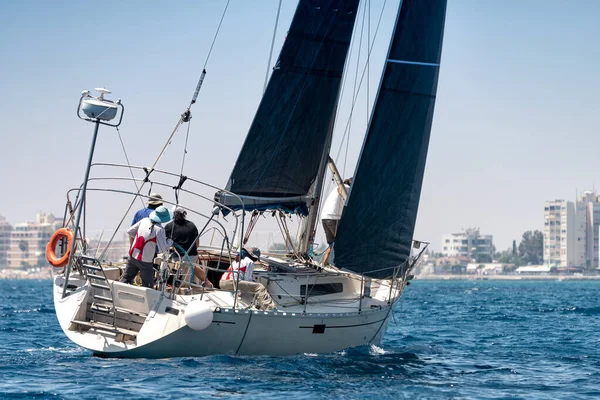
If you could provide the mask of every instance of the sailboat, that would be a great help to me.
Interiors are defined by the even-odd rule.
[[[119,126],[125,112],[122,102],[106,99],[110,92],[101,88],[99,97],[83,92],[77,115],[95,126],[89,160],[81,187],[69,190],[63,228],[54,234],[46,250],[53,269],[54,304],[60,326],[71,341],[101,357],[154,358],[219,354],[260,355],[284,355],[333,352],[360,345],[379,344],[390,322],[392,311],[411,278],[411,271],[427,243],[413,241],[413,236],[435,104],[447,0],[405,0],[400,3],[387,56],[351,188],[347,195],[334,246],[336,268],[316,263],[311,251],[327,169],[335,170],[329,156],[341,85],[359,4],[358,0],[300,0],[282,50],[225,189],[192,178],[154,168],[92,162],[99,126]],[[156,281],[152,288],[119,282],[123,267],[119,262],[107,260],[108,249],[123,223],[124,217],[103,251],[94,250],[85,236],[86,199],[90,193],[100,192],[131,196],[129,211],[137,200],[151,197],[146,188],[173,188],[175,199],[163,201],[206,221],[198,236],[211,231],[221,238],[220,246],[199,246],[199,263],[214,273],[223,273],[242,249],[252,228],[262,214],[279,220],[290,249],[286,255],[265,252],[255,264],[252,279],[263,284],[277,306],[269,311],[256,307],[252,294],[207,287],[193,278],[192,268],[180,268],[187,261],[176,253],[157,255]],[[303,225],[297,240],[292,239],[284,223],[289,214],[299,216]],[[206,204],[200,212],[180,202],[182,193]],[[90,178],[90,171],[100,168],[115,170],[115,176]],[[107,187],[111,182],[133,180],[137,190]],[[189,108],[181,116],[178,126],[190,120]],[[234,226],[230,230],[219,216],[226,216]],[[214,196],[203,196],[206,189],[213,190]]]

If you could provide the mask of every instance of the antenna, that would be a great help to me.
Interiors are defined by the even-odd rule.
[[[100,96],[97,98],[100,100],[104,100],[104,96],[105,94],[109,94],[113,93],[109,90],[105,88],[95,88],[94,90],[100,93]]]

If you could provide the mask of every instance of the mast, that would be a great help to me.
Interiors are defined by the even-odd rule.
[[[323,188],[324,179],[326,174],[326,170],[329,158],[329,152],[331,145],[333,133],[333,126],[335,121],[332,121],[332,124],[326,145],[325,150],[322,155],[317,178],[315,182],[314,193],[311,204],[309,206],[309,213],[302,223],[299,247],[299,253],[305,255],[309,253],[309,250],[314,238],[318,216],[320,200]]]

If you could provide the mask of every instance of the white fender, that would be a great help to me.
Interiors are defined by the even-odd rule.
[[[191,328],[195,330],[202,330],[207,328],[212,323],[213,319],[213,312],[208,303],[204,301],[200,300],[194,300],[189,303],[185,309],[184,316],[186,324]]]

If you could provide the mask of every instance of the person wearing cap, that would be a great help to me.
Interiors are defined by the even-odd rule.
[[[341,217],[344,205],[344,199],[343,199],[340,187],[336,187],[328,196],[323,206],[321,214],[321,218],[327,241],[328,247],[325,252],[322,264],[327,266],[329,263],[329,259],[333,243],[334,243],[337,232],[339,221]],[[347,190],[349,189],[352,182],[352,178],[347,178],[343,183]]]
[[[153,288],[153,279],[154,275],[153,262],[157,247],[160,252],[166,252],[172,245],[172,241],[167,239],[162,223],[163,224],[171,220],[172,216],[170,211],[165,206],[160,206],[151,212],[149,216],[142,219],[128,229],[126,233],[130,236],[132,244],[130,249],[128,262],[125,271],[119,281],[131,284],[139,270],[142,280],[142,286]]]
[[[176,245],[175,250],[180,256],[182,261],[187,261],[188,256],[192,264],[198,264],[199,259],[197,247],[199,246],[199,233],[195,224],[187,219],[187,213],[182,207],[177,207],[173,213],[173,221],[169,222],[165,227],[165,231],[167,238],[172,240]],[[194,265],[194,276],[198,278],[208,286],[212,288],[212,283],[206,279],[206,273],[202,267]]]
[[[236,286],[242,292],[254,294],[254,303],[257,308],[265,310],[274,310],[276,306],[273,300],[263,284],[252,281],[252,275],[254,267],[254,262],[260,260],[260,249],[254,248],[247,250],[244,247],[236,258],[227,271],[223,275],[219,283],[220,288],[224,290],[235,290]]]
[[[132,221],[131,225],[135,225],[138,222],[144,218],[148,217],[156,208],[163,205],[162,196],[157,193],[151,193],[147,203],[147,207],[141,209],[136,212]]]

